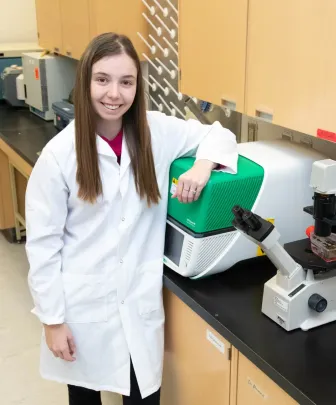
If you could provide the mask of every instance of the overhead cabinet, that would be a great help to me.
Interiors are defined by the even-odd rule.
[[[92,38],[104,32],[114,32],[128,36],[132,41],[141,59],[143,59],[142,54],[145,50],[146,46],[136,33],[139,32],[146,38],[148,30],[148,25],[142,14],[147,10],[145,6],[141,0],[125,0],[121,1],[115,0],[36,0],[36,10],[38,31],[39,45],[46,49],[78,60]]]
[[[179,48],[180,92],[219,105],[224,105],[243,113],[244,107],[247,23],[248,11],[248,0],[212,0],[206,4],[192,0],[179,0]]]
[[[335,96],[336,92],[335,56],[336,28],[334,18],[336,14],[336,2],[332,0],[320,2],[312,0],[284,0],[280,2],[264,0],[249,0],[247,55],[246,113],[251,116],[258,116],[279,125],[308,134],[317,136],[318,130],[336,132]]]

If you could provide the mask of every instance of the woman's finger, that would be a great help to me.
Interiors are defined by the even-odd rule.
[[[68,337],[68,341],[70,352],[71,355],[73,356],[75,354],[76,350],[76,345],[75,345],[73,337]]]
[[[188,201],[189,192],[190,188],[188,186],[184,185],[184,186],[181,198],[182,202],[185,203]]]
[[[195,195],[194,196],[194,201],[197,201],[198,200],[203,189],[203,187],[198,187]]]
[[[70,348],[68,347],[69,348],[65,348],[62,352],[62,358],[66,361],[71,362],[75,360],[70,353]]]
[[[61,350],[57,350],[56,352],[57,356],[55,357],[58,357],[62,359],[64,359],[64,358],[63,354]]]
[[[181,201],[182,195],[184,184],[183,179],[179,178],[177,185],[177,188],[175,194],[176,198],[180,201]]]
[[[191,186],[188,194],[188,201],[189,203],[194,201],[195,199],[195,197],[198,191],[196,190],[198,190],[197,185],[195,185],[195,184]]]

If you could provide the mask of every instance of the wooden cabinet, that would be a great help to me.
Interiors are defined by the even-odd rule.
[[[36,11],[38,34],[38,40],[41,47],[52,51],[61,52],[62,46],[62,25],[60,4],[59,0],[35,0],[36,7]]]
[[[245,72],[246,62],[246,47],[248,4],[248,0],[211,0],[211,5],[191,0],[179,0],[179,56],[180,80],[180,91],[185,94],[220,105],[223,104],[244,113]]]
[[[165,322],[165,352],[161,405],[200,405],[209,404],[232,405],[297,405],[299,404],[234,347],[214,330],[198,315],[172,292],[164,288]]]
[[[121,2],[117,0],[36,0],[36,8],[39,36],[39,45],[46,49],[71,57],[75,59],[79,59],[88,44],[93,37],[101,33],[108,32],[114,32],[127,35],[131,39],[142,60],[141,54],[146,50],[146,46],[137,35],[138,30],[146,38],[148,30],[148,24],[142,15],[146,8],[141,0],[124,0]]]
[[[25,214],[25,194],[27,183],[27,179],[31,173],[32,167],[23,159],[6,143],[0,138],[0,230],[10,229],[15,227],[18,241],[21,237],[20,231],[24,222]]]
[[[81,56],[91,39],[90,29],[89,0],[59,0],[61,5],[62,27],[63,39],[62,54],[79,60]]]
[[[251,116],[260,116],[267,119],[272,119],[273,123],[316,136],[318,129],[336,132],[335,98],[336,91],[335,60],[336,26],[334,20],[336,12],[336,1],[328,0],[321,2],[310,0],[285,0],[280,2],[264,0],[249,0],[247,60],[246,113]]]
[[[148,49],[136,33],[140,32],[146,39],[148,31],[148,24],[142,15],[143,12],[149,13],[141,0],[123,0],[122,2],[114,0],[90,0],[90,6],[91,26],[92,36],[95,36],[105,32],[114,32],[119,34],[123,34],[129,37],[134,45],[141,59],[144,59],[141,54],[144,52],[148,52]]]
[[[162,405],[195,405],[214,404],[229,405],[230,385],[230,374],[231,362],[228,356],[231,346],[226,340],[217,333],[192,310],[170,291],[164,290],[164,298],[166,315],[165,348],[165,358],[162,391]]]
[[[336,13],[336,2],[332,0],[321,2],[310,0],[286,0],[279,2],[264,0],[212,0],[208,7],[191,0],[179,0],[179,50],[180,92],[220,105],[224,104],[250,116],[256,116],[282,126],[305,133],[316,136],[319,130],[332,132],[336,132],[336,116],[334,112],[336,85],[336,77],[334,73],[336,32],[334,17]]]
[[[237,391],[237,400],[236,405],[262,405],[266,404],[275,405],[297,405],[299,404],[295,401],[284,391],[269,378],[259,369],[239,352],[238,359],[238,368]]]
[[[10,179],[9,170],[9,163],[7,155],[0,149],[0,230],[14,227],[14,214],[12,202],[12,196]]]

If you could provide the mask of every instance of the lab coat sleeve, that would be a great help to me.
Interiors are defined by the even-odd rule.
[[[26,193],[26,249],[29,265],[28,282],[35,306],[32,312],[45,324],[60,324],[64,322],[65,305],[61,273],[61,250],[63,246],[63,235],[67,212],[67,206],[68,190],[60,169],[52,152],[45,148],[34,167],[28,182]]]
[[[157,117],[162,121],[162,125],[164,129],[168,154],[169,152],[171,161],[184,156],[195,156],[196,160],[205,159],[209,160],[222,166],[220,170],[234,174],[237,173],[237,167],[238,155],[236,137],[230,130],[223,128],[221,124],[217,121],[210,125],[205,125],[194,119],[185,120],[170,116],[161,113],[157,113]]]

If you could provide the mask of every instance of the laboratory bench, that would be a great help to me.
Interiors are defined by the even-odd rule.
[[[0,102],[0,228],[9,241],[20,240],[25,236],[25,224],[24,215],[25,193],[28,178],[37,159],[39,153],[45,145],[57,132],[52,122],[47,122],[31,113],[28,108],[10,108],[4,102]]]
[[[266,256],[241,262],[225,272],[200,280],[192,280],[181,276],[166,267],[164,271],[164,299],[166,315],[164,379],[162,390],[162,401],[164,405],[260,405],[265,403],[275,405],[331,405],[336,403],[336,322],[305,332],[299,330],[287,332],[261,313],[261,306],[264,283],[275,274],[276,270]],[[58,132],[51,122],[46,122],[30,113],[27,109],[12,109],[0,104],[0,228],[11,241],[24,238],[24,194],[27,180],[42,148]]]

